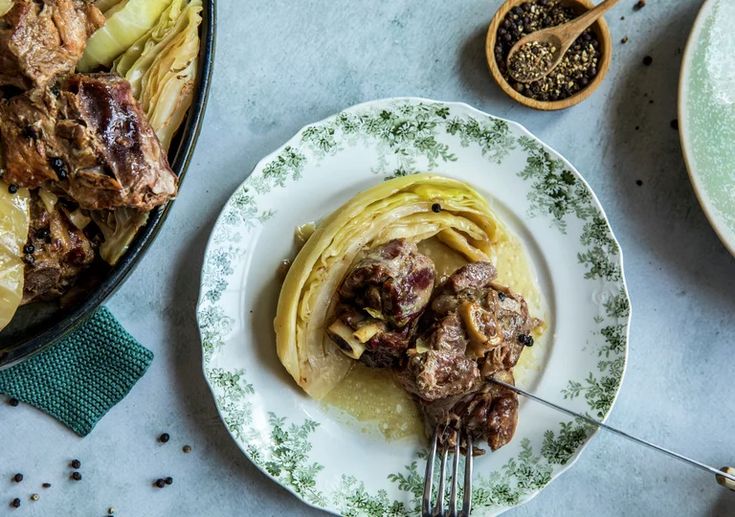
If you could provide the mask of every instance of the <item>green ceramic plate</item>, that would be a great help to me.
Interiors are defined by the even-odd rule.
[[[731,0],[708,0],[703,5],[692,30],[687,46],[681,70],[679,96],[679,119],[682,148],[694,189],[709,220],[725,246],[735,255],[735,32],[732,28],[735,23],[735,2]]]

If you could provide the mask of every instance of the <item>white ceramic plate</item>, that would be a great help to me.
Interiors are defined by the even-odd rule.
[[[731,30],[735,22],[735,3],[731,0],[708,0],[703,4],[689,38],[681,69],[679,93],[679,122],[682,147],[693,186],[706,215],[725,246],[735,255],[735,86],[735,31]]]
[[[425,442],[420,437],[388,442],[377,433],[366,433],[322,404],[304,396],[277,360],[272,325],[279,288],[277,267],[284,258],[294,255],[293,235],[296,225],[323,217],[358,192],[396,174],[430,171],[467,181],[485,195],[511,230],[524,242],[548,304],[549,338],[546,350],[538,351],[539,365],[518,382],[544,396],[603,420],[613,405],[622,380],[626,360],[629,305],[619,248],[595,195],[570,164],[520,126],[485,114],[466,105],[408,98],[378,101],[356,106],[302,130],[279,150],[262,160],[228,202],[214,228],[206,253],[197,315],[202,338],[204,371],[225,424],[246,455],[264,472],[310,505],[346,515],[413,515],[419,512]],[[523,399],[516,434],[511,444],[477,460],[473,499],[476,515],[495,514],[527,501],[573,463],[591,436],[590,428]]]

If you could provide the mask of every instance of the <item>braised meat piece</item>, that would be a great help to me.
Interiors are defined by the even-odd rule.
[[[534,344],[530,332],[541,323],[529,315],[527,304],[521,296],[504,287],[494,283],[495,269],[491,264],[479,262],[462,267],[449,277],[438,289],[426,317],[437,319],[456,312],[462,323],[468,343],[468,354],[479,361],[483,378],[498,371],[512,368],[517,362],[524,347]]]
[[[486,377],[491,375],[498,371],[510,369],[516,365],[525,346],[532,346],[534,341],[531,332],[540,325],[541,321],[530,316],[526,302],[521,296],[504,287],[494,286],[479,304],[483,313],[476,309],[477,305],[472,307],[474,313],[465,307],[465,322],[470,332],[471,339],[478,354],[484,353],[481,363],[482,375]],[[482,320],[474,315],[479,313],[491,319],[494,331],[483,331]]]
[[[429,350],[425,352],[414,354],[409,353],[409,359],[408,364],[401,376],[405,388],[422,400],[429,401],[441,399],[468,392],[479,381],[480,373],[476,361],[467,357],[463,354],[436,350]]]
[[[518,418],[518,397],[515,392],[493,383],[488,382],[472,392],[435,401],[420,401],[428,429],[432,430],[438,427],[443,430],[441,437],[443,445],[453,448],[457,440],[462,438],[463,433],[469,433],[476,445],[485,440],[493,451],[509,443],[514,434]],[[515,384],[511,370],[496,372],[495,378],[508,384]],[[477,454],[483,451],[477,447],[473,452]]]
[[[482,378],[486,378],[498,371],[511,369],[518,360],[531,330],[537,323],[530,317],[524,300],[507,289],[493,284],[496,275],[494,267],[488,263],[473,263],[459,269],[438,288],[431,304],[431,309],[425,313],[421,326],[428,329],[417,339],[415,348],[409,350],[407,366],[400,376],[402,383],[407,390],[424,400],[431,401],[467,392]]]
[[[456,312],[450,312],[436,321],[433,326],[427,334],[419,339],[417,346],[427,348],[438,351],[453,353],[465,354],[468,342],[462,321]]]
[[[67,142],[66,146],[76,150],[88,150],[86,154],[68,158],[71,170],[68,183],[62,183],[62,188],[83,207],[91,209],[109,209],[123,206],[149,211],[176,196],[177,179],[169,165],[166,153],[138,103],[133,96],[130,83],[112,74],[73,75],[66,84],[64,119],[58,126],[59,138]]]
[[[410,346],[418,319],[428,304],[433,288],[435,273],[433,262],[427,257],[419,253],[416,245],[405,240],[398,239],[369,251],[348,273],[338,291],[339,298],[335,313],[337,318],[328,328],[329,335],[347,354],[371,367],[398,367],[405,359],[405,352]]]
[[[176,196],[177,180],[168,163],[166,154],[132,93],[128,82],[112,74],[72,75],[57,94],[49,90],[34,90],[0,104],[0,142],[6,161],[5,181],[23,187],[35,188],[44,185],[51,190],[64,192],[82,207],[93,210],[126,207],[148,211]]]
[[[365,343],[365,351],[360,359],[366,365],[373,368],[395,368],[401,365],[406,351],[410,346],[412,332],[410,324],[399,331],[391,331],[387,330],[379,332]]]
[[[486,262],[478,262],[468,264],[460,268],[447,278],[437,289],[431,304],[432,313],[440,316],[448,313],[457,310],[463,301],[476,299],[482,296],[486,289],[492,286],[497,274],[495,267],[491,264]]]
[[[357,307],[371,309],[382,315],[382,319],[396,328],[402,328],[421,314],[428,303],[433,289],[435,270],[433,262],[427,257],[419,252],[416,245],[403,239],[397,239],[372,250],[350,271],[339,289],[339,294],[342,299]]]
[[[5,164],[4,178],[6,182],[13,183],[22,187],[37,188],[49,181],[58,181],[60,178],[50,165],[51,158],[60,156],[63,152],[55,137],[56,117],[58,109],[58,100],[47,89],[36,89],[0,103],[0,145]]]
[[[369,367],[384,368],[398,367],[401,363],[407,349],[409,348],[415,325],[413,322],[401,329],[389,330],[387,325],[383,321],[375,319],[363,311],[342,303],[338,308],[337,318],[327,330],[333,341],[349,356],[360,360]]]
[[[480,373],[476,360],[464,354],[468,343],[462,323],[455,311],[438,320],[429,333],[419,338],[414,349],[408,351],[408,362],[406,367],[399,375],[399,379],[406,390],[423,400],[431,401],[465,393],[475,386],[480,377]]]
[[[493,451],[509,443],[515,431],[518,418],[518,397],[516,393],[508,389],[493,383],[487,383],[470,397],[454,407],[452,413],[459,416],[463,429],[472,435],[474,442],[479,443],[481,439],[486,441]],[[497,372],[498,379],[510,384],[515,385],[511,371]]]
[[[44,87],[53,83],[57,77],[71,73],[84,52],[88,38],[100,27],[104,24],[104,17],[92,1],[78,0],[15,0],[12,9],[0,21],[0,85],[10,85],[24,90],[36,87]]]
[[[446,279],[443,284],[444,290],[456,294],[473,289],[481,289],[489,286],[496,277],[498,273],[492,264],[485,262],[474,262],[466,265],[456,271]]]
[[[473,438],[486,440],[493,450],[505,445],[512,438],[517,420],[517,395],[488,381],[493,376],[513,384],[511,369],[517,362],[524,347],[533,343],[530,332],[540,323],[529,316],[526,300],[494,282],[497,273],[491,264],[478,262],[460,268],[443,282],[436,290],[429,308],[423,316],[419,327],[423,330],[414,347],[406,352],[410,360],[398,376],[405,389],[415,395],[421,405],[430,433],[438,426],[445,429],[444,440],[453,447],[459,431],[470,432]]]
[[[26,263],[25,272],[24,303],[42,300],[51,300],[64,294],[76,281],[79,275],[93,263],[95,257],[93,244],[82,231],[73,225],[58,203],[49,211],[37,192],[33,192],[31,208],[31,223],[25,258]]]

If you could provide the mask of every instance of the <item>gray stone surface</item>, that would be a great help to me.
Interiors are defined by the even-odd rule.
[[[682,49],[700,2],[696,0],[652,1],[641,12],[632,12],[633,0],[624,0],[608,17],[616,44],[611,72],[601,89],[581,106],[559,113],[537,113],[512,103],[490,80],[484,60],[485,29],[499,1],[389,1],[225,0],[219,2],[219,32],[214,84],[204,129],[191,168],[163,232],[125,285],[108,305],[132,334],[157,354],[151,369],[126,399],[105,417],[91,436],[81,440],[33,408],[0,405],[0,515],[99,516],[113,505],[121,516],[317,515],[258,472],[241,454],[220,423],[200,370],[200,348],[194,313],[203,251],[213,222],[224,202],[262,156],[272,151],[304,125],[356,103],[382,97],[410,95],[466,102],[486,111],[521,122],[574,163],[598,194],[624,250],[633,308],[629,365],[620,397],[610,422],[715,464],[735,463],[732,430],[735,406],[731,392],[735,299],[735,261],[720,244],[695,199],[682,161],[676,132],[668,124],[676,115],[677,80]],[[576,465],[529,503],[509,515],[735,515],[735,494],[723,491],[706,475],[610,436],[597,436]],[[69,481],[67,464],[73,457],[82,460],[83,481]],[[163,490],[150,487],[153,479],[173,475],[174,485]],[[15,496],[25,499],[20,511],[5,506]],[[173,437],[167,445],[157,444],[156,437],[165,430]],[[17,470],[26,475],[19,486],[9,480]],[[640,64],[647,53],[655,59],[649,68]],[[195,448],[188,456],[180,451],[186,442]],[[34,491],[42,495],[37,503],[26,499]],[[52,489],[40,489],[43,481],[52,482]]]

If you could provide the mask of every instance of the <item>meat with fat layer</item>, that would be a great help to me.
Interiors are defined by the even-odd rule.
[[[86,237],[83,231],[74,226],[58,203],[49,211],[37,193],[34,191],[31,206],[31,223],[26,251],[33,251],[26,254],[24,297],[23,303],[51,300],[59,297],[75,284],[79,275],[91,265],[95,256],[93,243]]]
[[[170,167],[164,150],[136,100],[127,81],[112,74],[79,74],[70,77],[58,92],[37,89],[4,102],[0,107],[0,142],[5,158],[5,181],[23,187],[35,188],[44,185],[51,190],[63,192],[84,208],[93,210],[125,207],[148,211],[174,197],[177,189],[177,179]]]
[[[104,24],[104,17],[92,1],[78,0],[15,0],[12,8],[4,17],[0,18],[0,85],[10,85],[24,90],[36,87],[44,87],[54,82],[57,77],[71,73],[84,52],[88,38],[100,27]]]

